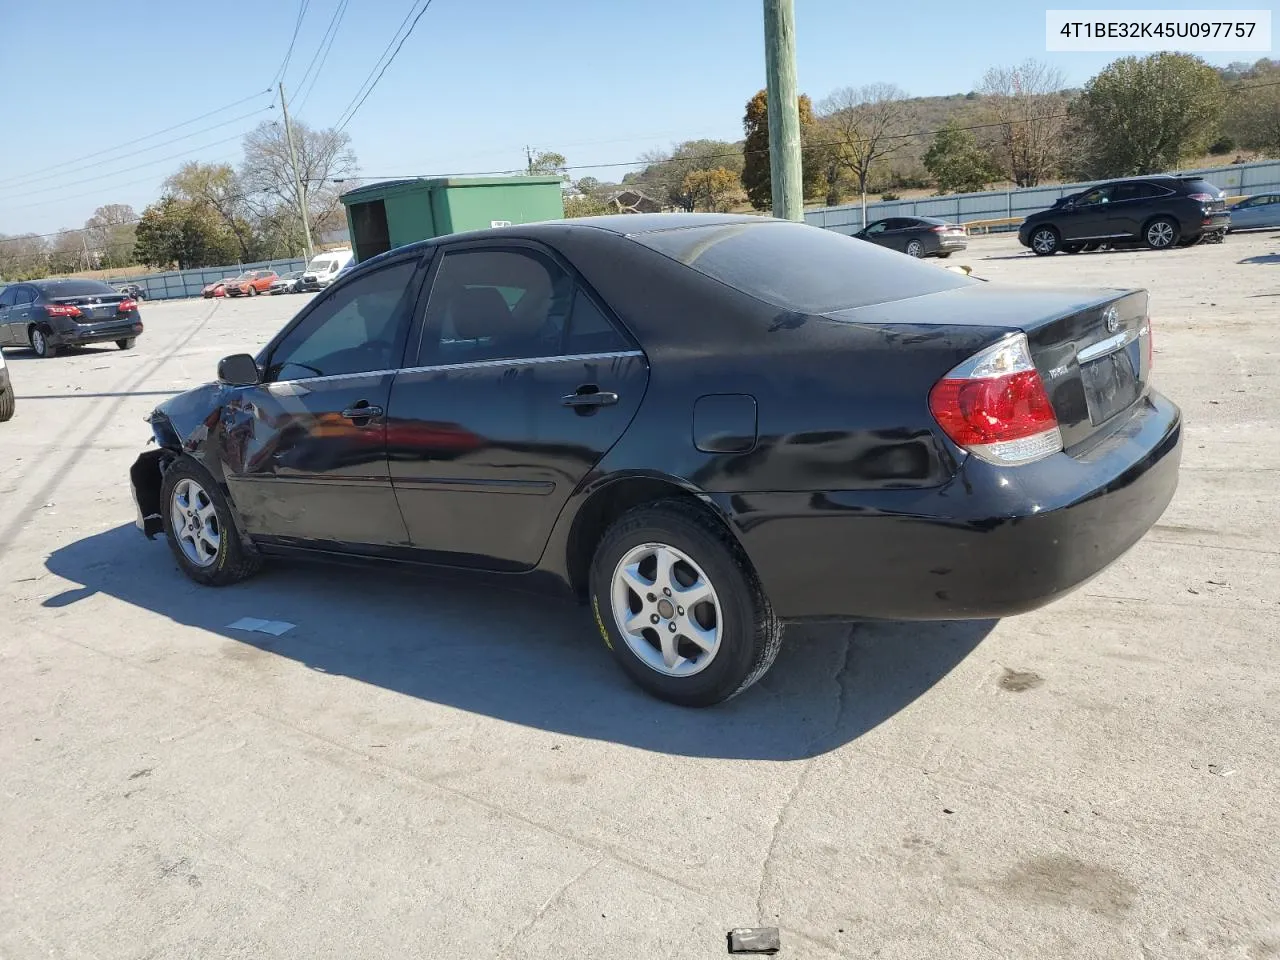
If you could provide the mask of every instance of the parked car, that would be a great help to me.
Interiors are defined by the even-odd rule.
[[[245,296],[255,296],[270,289],[272,283],[278,278],[274,270],[265,269],[250,271],[242,274],[225,285],[226,295],[230,297]]]
[[[1221,190],[1201,177],[1152,176],[1105,183],[1062,200],[1052,208],[1028,216],[1019,227],[1018,241],[1038,255],[1050,255],[1059,251],[1078,254],[1090,243],[1117,247],[1144,244],[1155,250],[1223,238],[1231,222]]]
[[[137,301],[143,301],[146,297],[146,289],[137,283],[127,283],[116,287],[118,292]]]
[[[10,375],[5,362],[2,349],[0,351],[0,422],[6,422],[14,417],[16,400]]]
[[[331,284],[341,270],[353,262],[354,255],[351,249],[342,249],[318,254],[308,263],[301,280],[300,289],[304,291],[314,291],[322,289]]]
[[[362,263],[310,303],[258,353],[224,357],[216,381],[161,403],[149,417],[156,445],[130,469],[139,525],[148,536],[164,532],[183,572],[198,583],[220,586],[250,576],[266,557],[345,556],[467,569],[576,595],[590,605],[604,642],[631,678],[657,696],[687,705],[712,705],[750,687],[774,662],[785,621],[820,617],[924,620],[1003,617],[1039,607],[1087,580],[1131,547],[1159,517],[1175,492],[1181,448],[1181,412],[1150,386],[1151,338],[1145,290],[1023,288],[982,282],[820,228],[750,216],[641,214],[517,226],[442,237],[389,251]]]
[[[1280,194],[1266,194],[1249,197],[1237,202],[1229,208],[1231,218],[1230,223],[1231,232],[1242,229],[1273,228],[1280,227]]]
[[[40,357],[55,356],[62,347],[114,342],[122,350],[132,348],[143,329],[137,301],[120,293],[104,282],[92,279],[48,279],[15,284],[0,292],[0,347],[28,346]]]
[[[298,270],[278,276],[270,285],[268,292],[273,295],[279,294],[300,292],[300,282],[304,271]]]
[[[933,256],[945,258],[956,252],[967,248],[967,232],[963,226],[932,217],[894,217],[873,222],[853,236],[899,251],[918,258]]]
[[[226,288],[228,284],[233,283],[239,279],[239,276],[223,278],[206,285],[202,290],[202,296],[206,298],[221,297],[226,296]]]

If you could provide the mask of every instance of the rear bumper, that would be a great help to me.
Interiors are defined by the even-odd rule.
[[[49,332],[47,339],[50,345],[55,347],[93,344],[134,338],[143,332],[143,326],[140,320],[126,320],[121,322],[113,322],[94,324],[77,325],[70,329],[56,329]]]
[[[1033,610],[1066,593],[1100,572],[1138,541],[1163,513],[1176,488],[1181,451],[1181,416],[1175,404],[1152,392],[1123,426],[1083,457],[1059,454],[1031,465],[1003,469],[969,458],[955,478],[944,486],[919,490],[738,495],[723,503],[778,615],[787,619],[823,617],[919,620],[996,618]]]

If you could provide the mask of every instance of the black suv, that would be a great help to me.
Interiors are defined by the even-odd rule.
[[[1018,231],[1019,242],[1038,255],[1048,255],[1062,250],[1071,254],[1102,246],[1117,247],[1144,243],[1152,249],[1167,249],[1177,245],[1187,246],[1205,240],[1220,241],[1231,223],[1222,191],[1201,177],[1152,176],[1105,183],[1059,201],[1053,208],[1027,216]]]

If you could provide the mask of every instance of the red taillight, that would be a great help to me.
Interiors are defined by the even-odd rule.
[[[1040,459],[1062,449],[1062,440],[1055,414],[1040,376],[1031,360],[1026,335],[1017,334],[959,365],[933,387],[929,395],[930,410],[942,429],[952,441],[981,459],[998,464],[1018,464]]]
[[[940,233],[944,233],[949,231],[950,227],[943,225],[939,225],[931,228],[931,232]]]
[[[131,298],[127,298],[118,304],[118,313],[126,313],[137,309],[137,301]]]
[[[1219,198],[1209,193],[1191,193],[1188,198],[1203,203],[1213,202]]]
[[[58,304],[47,304],[45,308],[47,315],[51,317],[79,317],[83,315],[77,306]]]

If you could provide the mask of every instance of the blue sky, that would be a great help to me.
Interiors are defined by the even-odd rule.
[[[695,137],[737,139],[745,101],[764,83],[761,3],[757,0],[436,0],[348,129],[364,175],[371,177],[498,170],[521,166],[525,145],[560,151],[575,165],[634,160],[641,152]],[[272,103],[267,94],[155,138],[73,164],[68,161],[133,140],[265,90],[282,63],[298,10],[298,0],[224,0],[176,12],[181,5],[150,0],[60,0],[56,3],[0,2],[0,35],[5,38],[4,146],[0,151],[0,234],[78,227],[101,203],[130,203],[138,212],[157,196],[161,180],[187,159],[239,162],[238,136],[262,119],[278,117],[278,108],[240,118]],[[916,96],[970,91],[988,67],[1034,57],[1061,67],[1073,85],[1082,83],[1117,54],[1045,54],[1044,5],[1019,1],[878,3],[867,0],[796,0],[799,86],[817,101],[837,87],[888,80]],[[411,0],[350,0],[338,40],[310,94],[293,108],[302,120],[322,128],[337,120],[411,6]],[[299,83],[340,0],[310,0],[284,82],[291,88]],[[1158,8],[1274,7],[1265,3],[1162,0]],[[1100,8],[1106,3],[1054,1],[1053,8]],[[1206,55],[1213,64],[1261,56]],[[599,171],[617,180],[625,170]],[[1132,1],[1123,8],[1153,7]]]

